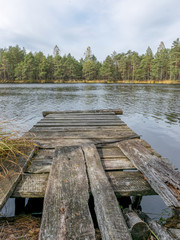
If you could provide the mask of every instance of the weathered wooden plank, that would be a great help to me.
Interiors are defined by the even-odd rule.
[[[121,126],[125,125],[125,123],[117,122],[118,123],[104,122],[105,123],[101,122],[92,123],[82,122],[83,123],[75,122],[76,123],[68,122],[67,123],[65,122],[63,123],[38,123],[33,126],[35,126],[39,127],[40,126],[46,127],[47,126],[66,126],[64,127],[69,126]]]
[[[88,189],[88,180],[86,174],[86,170],[84,158],[82,150],[80,147],[66,147],[62,148],[57,148],[55,153],[46,191],[45,195],[43,213],[39,237],[40,240],[51,239],[95,239],[95,233],[91,217],[88,206],[88,200],[89,196]]]
[[[169,233],[170,231],[170,234],[175,238],[173,239],[180,240],[180,229],[169,228],[168,231]]]
[[[33,156],[32,161],[32,162],[35,161],[40,161],[38,160],[42,161],[41,160],[47,161],[44,159],[53,159],[55,148],[53,149],[39,149],[37,150],[35,155]]]
[[[45,158],[41,160],[36,160],[32,161],[31,165],[27,168],[25,172],[28,173],[49,173],[52,165],[52,158]]]
[[[56,116],[54,115],[53,117],[49,115],[46,117],[42,119],[45,120],[65,120],[63,119],[70,120],[82,120],[80,119],[85,120],[122,120],[116,115],[69,115],[71,116],[67,115],[60,115]]]
[[[122,109],[104,109],[100,110],[86,110],[80,111],[82,110],[66,111],[43,111],[43,113],[42,113],[44,117],[50,114],[65,114],[69,113],[67,114],[74,113],[85,113],[85,114],[89,113],[98,114],[98,113],[103,114],[111,114],[109,113],[118,114],[123,114],[123,113]]]
[[[105,170],[117,170],[132,169],[136,169],[132,163],[132,162],[127,159],[122,152],[118,147],[106,148],[108,147],[104,147],[102,148],[98,148],[98,151],[101,158],[101,160]],[[26,170],[27,173],[46,173],[50,172],[54,151],[54,149],[38,149],[40,150],[36,152],[36,154],[32,159],[31,164]]]
[[[124,157],[125,158],[109,159],[102,159],[102,164],[105,170],[119,170],[136,169],[132,163],[126,158]],[[33,160],[31,164],[28,168],[27,167],[26,173],[49,173],[51,168],[52,160],[52,158],[50,158],[46,157],[46,158],[39,160],[41,159]]]
[[[125,156],[121,150],[117,147],[111,147],[113,146],[109,147],[108,146],[106,147],[97,147],[98,152],[101,158],[110,158],[123,157]]]
[[[11,164],[9,168],[7,167],[10,173],[8,174],[11,174],[4,177],[1,177],[0,192],[0,211],[8,199],[12,194],[16,186],[21,179],[22,172],[23,172],[30,160],[34,153],[35,149],[35,148],[32,150],[27,150],[29,153],[29,157],[27,158],[20,156],[19,157],[18,165],[14,164]]]
[[[135,134],[131,129],[124,131],[107,131],[109,130],[103,131],[104,132],[98,130],[94,131],[89,131],[83,132],[85,131],[79,132],[64,132],[52,131],[54,132],[48,131],[28,132],[24,134],[24,137],[27,138],[37,138],[41,139],[48,138],[62,138],[60,139],[67,138],[77,138],[81,139],[98,138],[120,138],[129,136]]]
[[[95,112],[97,113],[89,112],[76,112],[72,113],[57,113],[49,114],[48,117],[68,116],[112,116],[114,115],[115,117],[115,113],[114,112],[110,112],[106,113],[105,111],[105,113],[101,113]],[[44,117],[46,117],[45,115]]]
[[[124,158],[108,159],[102,159],[102,164],[105,170],[121,170],[134,169],[135,171],[136,167],[132,164],[132,162],[128,160],[128,159],[124,157]]]
[[[101,158],[104,159],[108,159],[123,158],[125,157],[124,153],[116,146],[115,148],[115,146],[111,144],[111,145],[108,144],[107,146],[99,147],[97,147],[98,152]],[[37,150],[35,155],[33,156],[32,160],[39,160],[47,158],[53,158],[53,153],[54,155],[55,148],[53,149],[39,149]],[[126,158],[127,160],[127,157]]]
[[[64,139],[58,138],[57,139],[51,138],[46,138],[42,139],[40,138],[36,138],[36,141],[40,148],[54,148],[57,146],[68,146],[73,145],[71,146],[86,144],[86,143],[93,144],[102,145],[115,143],[123,140],[130,139],[139,138],[141,137],[136,134],[132,134],[134,135],[127,135],[126,137],[110,138],[91,138],[85,139],[87,138],[82,139],[74,138],[62,138]]]
[[[83,149],[86,161],[91,190],[94,198],[95,206],[95,210],[99,227],[102,235],[102,239],[112,239],[116,240],[121,239],[127,240],[128,239],[132,239],[124,219],[118,203],[113,190],[106,176],[103,168],[101,162],[99,155],[95,146],[93,145],[87,145],[82,147]]]
[[[47,149],[51,149],[49,148],[53,149],[58,146],[74,146],[81,145],[87,143],[87,144],[89,143],[93,143],[93,141],[89,139],[37,139],[37,144],[38,144],[40,148]]]
[[[27,198],[43,198],[45,194],[45,192],[47,185],[49,174],[50,173],[42,174],[31,174],[25,173],[22,178],[20,182],[17,185],[13,193],[12,193],[11,197],[20,198],[18,197]]]
[[[81,131],[91,131],[102,130],[100,131],[109,130],[115,131],[122,130],[130,129],[126,126],[128,125],[122,125],[120,126],[86,126],[76,127],[78,126],[70,127],[72,126],[68,127],[54,127],[48,126],[44,127],[38,126],[40,127],[34,127],[30,129],[30,132],[43,131],[62,131],[66,132],[67,130],[67,132],[76,131],[80,132]]]
[[[151,188],[150,184],[149,184],[141,173],[137,171],[109,171],[111,172],[106,172],[106,174],[115,192],[118,193],[123,196],[132,196],[151,195],[157,195],[155,191]]]
[[[151,155],[149,151],[142,145],[137,141],[139,140],[125,140],[127,141],[122,141],[117,144],[123,152],[142,173],[143,173],[147,180],[155,191],[161,196],[167,206],[172,207],[180,208],[180,172],[176,171],[167,164],[160,158],[154,155]]]
[[[131,196],[152,195],[156,195],[156,194],[140,172],[128,171],[114,171],[110,172],[106,172],[106,174],[111,183],[115,193],[122,196]],[[38,198],[44,197],[44,195],[47,183],[49,173],[44,173],[46,174],[25,174],[13,193],[11,197],[33,197],[40,197]]]
[[[111,120],[107,119],[94,119],[90,120],[86,119],[69,119],[71,120],[66,119],[58,120],[60,119],[56,119],[52,118],[54,119],[42,119],[38,122],[37,123],[37,124],[42,123],[64,123],[62,124],[67,123],[74,123],[72,124],[77,123],[104,123],[102,124],[107,123],[125,123],[119,119],[116,120],[112,119]]]

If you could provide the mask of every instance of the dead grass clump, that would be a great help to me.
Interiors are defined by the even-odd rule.
[[[0,177],[12,176],[11,175],[11,173],[10,168],[14,174],[14,172],[22,172],[22,170],[19,163],[19,159],[26,158],[28,158],[28,153],[34,148],[35,144],[28,140],[22,138],[18,138],[16,134],[16,132],[11,133],[3,132],[3,123],[0,123]]]
[[[3,240],[15,240],[13,239],[23,240],[27,239],[36,240],[38,239],[40,227],[41,217],[34,217],[30,215],[21,215],[17,216],[8,218],[0,218],[0,239]]]

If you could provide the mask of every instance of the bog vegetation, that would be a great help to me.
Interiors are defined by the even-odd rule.
[[[92,54],[90,46],[87,49],[83,58],[78,61],[70,54],[61,56],[59,47],[56,45],[54,48],[53,55],[46,56],[41,52],[34,53],[30,52],[27,53],[25,49],[21,49],[18,45],[14,47],[12,46],[6,49],[0,49],[0,82],[14,83],[19,82],[32,82],[36,83],[45,82],[65,82],[71,80],[77,81],[86,80],[111,80],[115,81],[122,80],[127,80],[131,81],[140,80],[146,81],[151,80],[180,80],[180,42],[178,38],[172,44],[171,49],[166,48],[162,41],[154,55],[150,47],[148,47],[145,54],[141,55],[134,51],[129,51],[126,53],[119,53],[113,52],[113,54],[106,57],[106,58],[102,63],[98,61],[94,54]]]

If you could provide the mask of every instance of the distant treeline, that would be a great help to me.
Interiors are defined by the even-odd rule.
[[[79,81],[82,80],[133,80],[141,80],[145,81],[152,80],[180,80],[180,42],[178,38],[172,44],[171,50],[166,48],[163,42],[161,42],[154,56],[150,47],[148,47],[145,54],[141,55],[134,51],[129,51],[126,53],[119,53],[113,52],[113,55],[108,55],[102,63],[98,61],[96,57],[92,54],[90,46],[87,49],[83,58],[78,61],[70,54],[61,56],[60,51],[57,45],[54,48],[53,55],[44,56],[43,52],[31,53],[33,52],[26,53],[25,48],[21,49],[18,45],[14,47],[11,46],[7,49],[0,49],[0,82],[44,82],[53,82],[75,80]]]

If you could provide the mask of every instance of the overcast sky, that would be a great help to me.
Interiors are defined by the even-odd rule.
[[[59,46],[62,55],[66,54],[70,52],[73,56],[79,60],[83,55],[87,47],[90,46],[94,55],[101,61],[108,55],[112,54],[113,51],[120,52],[125,52],[129,50],[137,51],[141,54],[145,52],[149,45],[155,53],[160,42],[164,41],[166,47],[170,48],[173,41],[177,39],[180,35],[180,0],[0,0],[0,48],[18,45],[32,51],[42,51],[46,54],[52,54],[54,46],[57,44]]]

